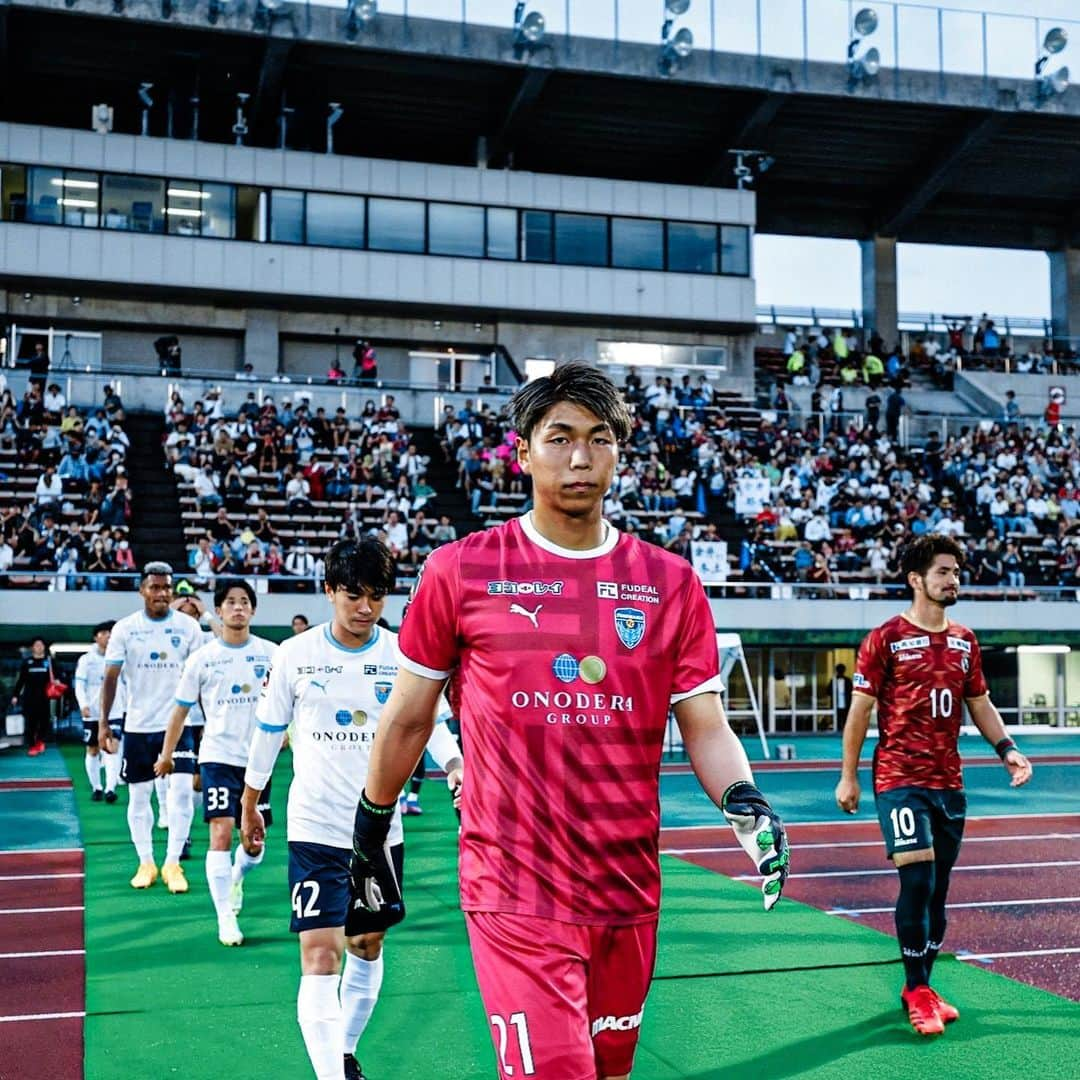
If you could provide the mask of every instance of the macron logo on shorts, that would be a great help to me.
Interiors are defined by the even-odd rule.
[[[621,1017],[611,1016],[600,1017],[592,1022],[591,1034],[594,1038],[600,1033],[607,1031],[629,1031],[639,1028],[642,1022],[643,1014],[643,1009],[635,1014]]]

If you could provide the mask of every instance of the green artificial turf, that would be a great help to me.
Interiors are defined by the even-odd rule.
[[[892,938],[787,900],[766,915],[756,889],[671,858],[664,858],[665,892],[657,976],[647,1005],[634,1080],[779,1080],[788,1076],[816,1080],[922,1080],[938,1076],[961,1080],[1030,1076],[1051,1080],[1074,1077],[1080,1007],[1067,1000],[947,958],[939,961],[937,984],[962,1009],[962,1019],[938,1039],[925,1040],[912,1033],[897,1003],[901,974]],[[136,865],[121,801],[114,806],[93,803],[77,778],[76,795],[86,848],[87,1080],[146,1079],[174,1075],[193,1080],[304,1078],[312,1075],[295,1020],[297,945],[289,931],[283,819],[288,760],[275,773],[275,824],[264,863],[249,876],[240,922],[248,941],[238,950],[220,947],[202,867],[206,827],[196,824],[196,855],[187,865],[191,893],[172,897],[160,883],[140,894],[127,885]],[[406,894],[409,918],[387,936],[385,986],[359,1053],[371,1080],[492,1080],[497,1075],[481,1002],[477,994],[455,888],[455,820],[437,783],[424,790],[425,817],[407,820]],[[65,750],[73,777],[81,776],[80,749]],[[155,831],[160,860],[165,833]]]

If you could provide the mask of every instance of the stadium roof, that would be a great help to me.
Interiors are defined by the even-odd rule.
[[[673,79],[659,76],[656,46],[560,36],[528,61],[514,58],[511,30],[380,15],[375,31],[347,41],[342,10],[293,5],[293,16],[253,32],[251,3],[208,25],[204,3],[163,18],[154,4],[116,15],[109,0],[0,0],[0,97],[3,119],[86,129],[94,102],[114,105],[117,130],[139,131],[138,83],[154,82],[151,133],[167,133],[166,102],[172,100],[172,133],[188,137],[192,95],[200,98],[200,138],[232,143],[237,91],[248,92],[249,144],[277,146],[281,94],[292,109],[290,147],[322,150],[328,101],[342,102],[346,113],[333,132],[337,153],[461,164],[476,164],[481,138],[487,164],[548,172],[681,183],[734,185],[729,148],[747,146],[767,152],[776,162],[758,181],[758,231],[857,238],[879,233],[910,241],[1053,249],[1080,239],[1080,91],[1074,89],[1039,107],[1033,81],[885,70],[870,88],[850,87],[844,65],[704,52]]]

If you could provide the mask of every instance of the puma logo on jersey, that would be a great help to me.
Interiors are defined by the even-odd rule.
[[[312,679],[310,681],[310,685],[317,688],[321,690],[324,694],[328,692],[325,684]]]
[[[512,614],[518,614],[524,616],[533,624],[534,628],[538,629],[538,616],[543,606],[542,604],[536,606],[535,611],[530,611],[519,604],[514,603],[510,605],[509,612]]]

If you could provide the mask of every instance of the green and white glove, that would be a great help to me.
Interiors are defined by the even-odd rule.
[[[726,819],[732,826],[737,839],[763,877],[762,889],[765,911],[771,910],[779,900],[789,872],[790,853],[783,823],[762,794],[754,785],[746,781],[738,781],[729,787],[722,798],[721,809]]]

